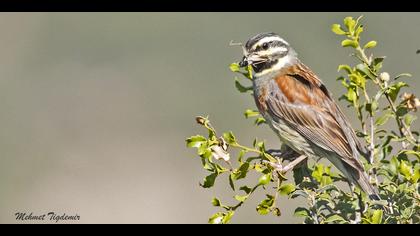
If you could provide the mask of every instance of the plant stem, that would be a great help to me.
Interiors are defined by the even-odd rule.
[[[260,185],[257,184],[257,185],[252,188],[250,192],[246,195],[246,199],[245,200],[238,203],[237,205],[228,207],[230,211],[231,210],[234,211],[238,208],[243,205],[244,202],[248,200],[251,194],[253,194],[253,193]]]
[[[247,152],[251,152],[256,153],[262,156],[267,158],[269,161],[274,162],[277,160],[269,154],[261,151],[254,148],[250,148],[239,144],[237,143],[231,143],[230,146],[242,149],[246,151]]]
[[[319,222],[316,210],[316,200],[315,196],[311,195],[310,196],[310,210],[311,216],[314,221],[314,224],[319,224]]]
[[[372,111],[368,112],[369,116],[369,124],[370,132],[369,147],[370,153],[369,160],[370,164],[374,164],[375,139],[374,134],[375,134],[374,117],[374,112],[371,106],[371,110]],[[363,62],[365,64],[369,67],[371,63],[371,61],[366,55],[363,49],[359,46],[356,49],[360,57],[360,58]],[[366,88],[364,88],[366,87],[362,88],[363,92],[366,102],[367,103],[372,105],[372,100],[368,94]],[[370,172],[369,170],[369,174],[373,176],[376,185],[377,183],[376,170],[375,166]]]
[[[277,182],[277,184],[274,197],[273,202],[272,210],[273,209],[276,207],[276,202],[279,194],[279,190],[282,182],[282,178],[280,174],[277,172],[278,177]]]
[[[384,94],[392,110],[395,115],[396,120],[399,130],[401,138],[402,137],[408,136],[411,140],[409,140],[413,143],[415,143],[415,139],[414,137],[407,126],[403,121],[400,116],[397,115],[397,110],[395,105],[390,97],[388,93],[385,92]],[[378,85],[383,91],[385,88],[381,82],[378,78],[378,74],[373,70],[371,68],[371,61],[366,55],[363,49],[359,46],[355,49],[358,53],[358,58],[361,59],[364,64],[370,68],[370,70],[375,77],[374,83]]]
[[[258,154],[262,154],[262,152],[256,149],[247,147],[239,144],[237,143],[232,143],[234,144],[230,144],[230,146],[242,149],[248,152],[253,152]]]

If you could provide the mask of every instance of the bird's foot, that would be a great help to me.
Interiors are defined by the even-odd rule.
[[[296,166],[308,158],[304,155],[300,155],[292,161],[291,161],[285,166],[282,165],[282,160],[277,157],[276,156],[277,162],[272,162],[265,160],[262,162],[269,164],[274,170],[284,174],[290,170],[295,168]]]
[[[282,173],[283,173],[283,164],[282,166],[281,161],[277,156],[276,159],[277,161],[276,162],[272,162],[265,160],[263,160],[263,162],[271,166],[274,170],[279,172]]]

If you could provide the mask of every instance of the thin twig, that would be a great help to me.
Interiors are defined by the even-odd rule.
[[[416,140],[405,123],[402,121],[401,117],[397,115],[397,110],[395,105],[388,93],[384,93],[385,96],[395,116],[401,137],[403,137],[407,136],[412,140],[409,140],[413,143],[415,143],[415,139]],[[355,49],[359,54],[359,56],[355,56],[363,61],[362,62],[370,68],[371,66],[371,62],[366,55],[363,49],[359,46]],[[371,71],[375,78],[374,80],[375,84],[379,85],[380,89],[385,89],[378,79],[378,74]]]
[[[310,196],[310,211],[311,217],[314,221],[314,224],[319,224],[319,222],[316,210],[316,200],[315,196],[311,195]]]

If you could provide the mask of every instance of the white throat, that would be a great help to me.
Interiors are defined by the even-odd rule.
[[[259,72],[254,74],[256,78],[257,77],[260,77],[268,74],[280,72],[279,71],[282,69],[288,66],[295,64],[297,60],[295,54],[291,53],[289,53],[289,54],[283,57],[278,59],[277,63],[275,64],[270,68],[265,69]]]

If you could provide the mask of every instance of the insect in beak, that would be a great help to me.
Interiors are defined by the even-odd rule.
[[[241,46],[243,51],[244,56],[240,62],[238,63],[240,67],[245,67],[249,65],[248,60],[248,54],[245,48],[242,43],[238,42],[236,43],[232,40],[229,44],[229,46]]]
[[[248,64],[249,64],[246,56],[242,57],[244,58],[239,62],[239,67],[242,67],[240,68],[248,66]]]

